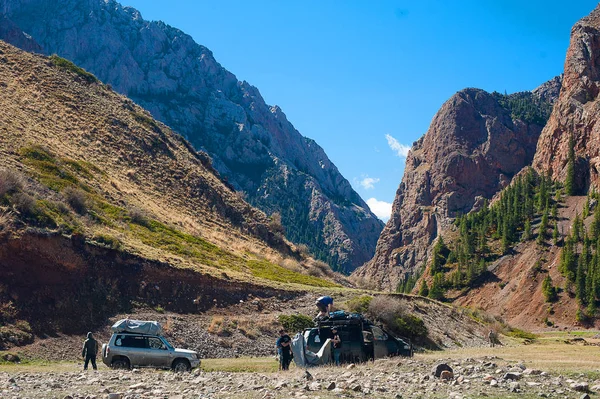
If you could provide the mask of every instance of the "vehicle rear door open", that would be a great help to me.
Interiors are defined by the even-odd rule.
[[[384,358],[389,355],[387,345],[388,335],[380,328],[376,326],[372,326],[373,339],[374,359]]]

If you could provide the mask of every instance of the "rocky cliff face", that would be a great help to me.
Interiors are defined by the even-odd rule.
[[[539,171],[549,171],[555,179],[564,181],[567,169],[569,138],[573,137],[575,152],[578,158],[575,164],[575,172],[577,188],[582,191],[591,185],[598,188],[600,181],[600,128],[597,123],[600,112],[600,102],[597,97],[600,92],[600,6],[588,16],[579,21],[572,29],[570,45],[566,57],[563,84],[559,99],[555,105],[551,116],[541,135],[533,165]]]
[[[431,243],[452,221],[457,214],[464,214],[506,186],[514,175],[531,162],[543,123],[548,116],[543,113],[532,113],[537,103],[547,108],[547,104],[531,93],[519,93],[507,96],[476,89],[466,89],[457,93],[445,103],[435,116],[427,133],[414,144],[407,158],[404,176],[396,194],[391,218],[385,227],[378,242],[375,257],[356,272],[359,277],[363,277],[386,289],[395,289],[398,283],[408,274],[418,274],[427,260]]]
[[[307,244],[316,255],[342,270],[350,271],[371,258],[383,223],[379,221],[315,142],[302,136],[293,126],[279,107],[267,105],[256,88],[245,82],[241,82],[218,63],[208,49],[195,43],[190,36],[161,22],[144,22],[139,12],[129,7],[123,7],[112,0],[70,0],[59,2],[48,0],[0,0],[0,14],[31,36],[46,53],[58,53],[93,73],[116,90],[132,98],[159,119],[190,140],[196,148],[206,150],[212,157],[215,168],[238,190],[246,192],[249,202],[268,213],[280,212],[288,237],[296,242]],[[5,34],[0,37],[19,46],[20,42]]]

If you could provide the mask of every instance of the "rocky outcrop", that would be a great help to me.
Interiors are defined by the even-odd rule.
[[[600,112],[600,102],[597,97],[600,92],[600,7],[595,9],[592,13],[575,24],[571,33],[571,41],[566,57],[562,91],[548,122],[541,135],[533,164],[538,171],[550,172],[553,178],[564,181],[566,177],[569,147],[569,137],[573,137],[575,153],[578,158],[575,163],[577,182],[577,189],[581,192],[591,185],[598,188],[600,181],[600,127],[597,123]]]
[[[506,96],[477,89],[466,89],[457,93],[445,103],[435,116],[427,133],[414,144],[407,158],[404,176],[396,194],[391,217],[384,229],[378,242],[375,257],[356,272],[357,276],[370,280],[381,287],[392,291],[407,274],[417,274],[424,268],[433,240],[448,227],[456,215],[469,212],[480,198],[490,198],[509,183],[512,177],[531,162],[542,126],[534,122],[526,122],[516,117],[524,108],[517,109],[513,96],[534,101],[540,101],[529,92]],[[532,120],[544,119],[544,115],[536,115]]]
[[[544,101],[548,103],[553,105],[557,101],[562,87],[563,75],[561,74],[546,82],[541,85],[531,92]]]
[[[189,139],[196,148],[206,150],[213,159],[214,166],[237,190],[246,192],[248,201],[268,213],[280,212],[289,239],[306,245],[322,259],[343,270],[350,271],[371,258],[383,223],[378,220],[317,144],[301,135],[293,126],[279,107],[267,105],[256,88],[245,82],[241,82],[218,63],[208,49],[194,42],[190,36],[161,22],[146,22],[134,8],[124,7],[112,0],[70,0],[59,2],[48,0],[0,0],[0,12],[38,42],[46,53],[55,53],[71,60],[89,71],[121,93],[125,94],[150,111],[152,115]]]

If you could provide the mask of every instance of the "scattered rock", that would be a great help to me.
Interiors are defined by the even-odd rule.
[[[441,377],[440,376],[443,371],[448,371],[452,373],[453,373],[453,369],[448,365],[444,363],[439,363],[432,368],[431,373],[431,374],[437,378]]]
[[[589,384],[584,382],[578,382],[570,384],[570,388],[571,388],[576,391],[581,392],[588,392],[589,390]]]
[[[590,395],[587,393],[585,393],[581,395],[579,399],[590,399]]]
[[[521,373],[513,372],[508,372],[503,376],[503,380],[511,380],[515,381],[520,380],[521,376]]]
[[[498,381],[494,379],[493,378],[490,382],[490,386],[493,387],[499,386],[498,385]]]
[[[330,382],[326,389],[330,391],[336,388],[336,383],[334,382]]]
[[[454,375],[452,371],[443,370],[440,374],[440,379],[443,380],[452,380],[454,377]]]
[[[355,368],[356,366],[353,362],[351,365],[350,363],[347,367],[346,365],[346,369],[349,369],[347,370]]]

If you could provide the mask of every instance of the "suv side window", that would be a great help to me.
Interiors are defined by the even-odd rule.
[[[141,336],[137,336],[125,335],[121,337],[121,345],[119,345],[123,347],[138,348],[143,348],[147,347],[145,337]]]
[[[162,350],[166,350],[167,349],[163,342],[160,339],[156,337],[148,337],[147,339],[148,343],[148,347],[152,349]]]
[[[375,340],[380,341],[386,341],[388,338],[387,334],[384,333],[380,328],[373,326],[372,329],[373,335]]]

